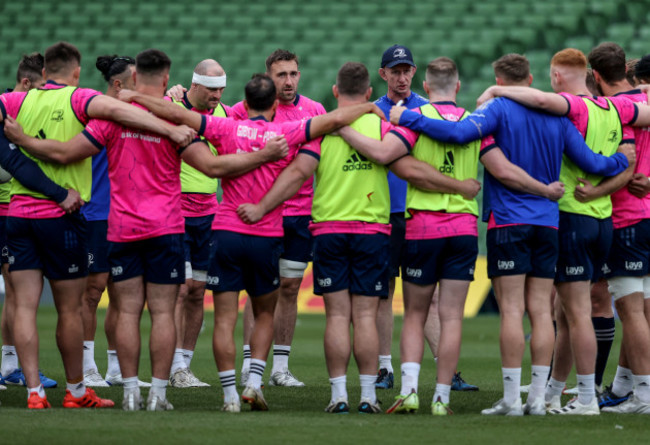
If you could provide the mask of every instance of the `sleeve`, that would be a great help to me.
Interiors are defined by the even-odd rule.
[[[578,112],[580,108],[578,102],[585,104],[580,97],[564,92],[558,94],[563,97],[567,101],[568,109],[565,115],[567,117],[572,118],[573,114]]]
[[[211,143],[216,146],[219,142],[219,139],[231,132],[236,123],[233,118],[224,118],[216,116],[202,115],[202,122],[201,127],[198,132],[198,134],[206,138]]]
[[[298,153],[301,154],[305,154],[314,157],[318,161],[320,161],[322,136],[318,138],[307,143],[302,145]]]
[[[281,129],[282,133],[285,137],[289,146],[294,145],[298,145],[310,140],[309,136],[310,130],[311,119],[306,120],[285,122],[281,124]]]
[[[621,144],[626,143],[635,143],[635,134],[634,127],[633,127],[629,125],[625,125],[622,129],[622,137]]]
[[[68,191],[55,183],[49,178],[45,174],[35,162],[29,158],[13,144],[7,139],[4,133],[4,124],[0,128],[0,165],[26,187],[43,194],[58,203],[66,199]]]
[[[102,150],[112,142],[112,135],[117,125],[112,122],[100,119],[92,119],[86,126],[82,133],[97,149]]]
[[[91,120],[88,114],[88,107],[93,98],[102,94],[97,91],[91,89],[83,88],[78,88],[72,93],[71,100],[71,105],[75,114],[81,123],[85,125]]]
[[[382,139],[386,134],[391,133],[395,135],[402,141],[410,153],[417,140],[419,136],[419,134],[405,127],[399,126],[394,126],[388,122],[382,121]]]
[[[460,144],[464,144],[484,137],[491,134],[496,130],[498,122],[498,113],[494,104],[494,100],[488,102],[464,119],[458,122],[453,122],[429,118],[410,110],[405,110],[401,116],[399,124],[417,132],[423,133],[432,138],[440,141]]]
[[[623,125],[628,125],[633,124],[636,120],[638,116],[638,109],[636,105],[633,101],[626,97],[611,97],[610,99],[616,108],[618,112],[620,118]]]
[[[577,166],[586,172],[603,176],[614,176],[625,170],[629,165],[626,157],[621,153],[616,153],[609,157],[598,154],[592,151],[586,144],[580,133],[566,118],[563,127],[564,127],[565,153]]]
[[[487,153],[494,148],[498,147],[494,138],[492,135],[488,135],[481,140],[481,144],[479,153],[479,157],[480,157]]]
[[[25,92],[12,92],[0,95],[0,112],[2,112],[3,118],[9,117],[16,118],[18,113],[27,93]]]
[[[239,102],[236,104],[231,108],[232,114],[228,114],[229,117],[231,117],[236,120],[244,120],[248,118],[246,111],[243,105],[243,102]]]

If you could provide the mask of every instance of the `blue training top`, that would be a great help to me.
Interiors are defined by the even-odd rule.
[[[391,207],[390,213],[405,213],[406,204],[407,182],[389,171],[388,175],[388,179]],[[413,93],[404,100],[402,105],[409,109],[416,108],[429,103],[428,100],[416,93]],[[375,103],[384,113],[388,121],[389,119],[390,110],[395,104],[386,94],[375,101]]]
[[[107,220],[109,211],[110,201],[110,184],[108,176],[108,166],[106,150],[104,149],[92,157],[92,185],[91,200],[81,207],[81,212],[87,221],[100,221]]]
[[[608,158],[591,151],[578,131],[569,119],[548,114],[528,108],[506,98],[496,98],[483,105],[463,120],[458,122],[431,119],[412,111],[404,111],[399,124],[442,141],[463,144],[492,134],[497,144],[483,148],[481,155],[498,146],[510,161],[523,169],[532,177],[547,184],[558,180],[564,153],[583,170],[603,176],[613,176],[628,168],[627,158],[620,152]],[[483,220],[487,221],[492,212],[497,224],[527,224],[558,227],[559,221],[558,203],[545,198],[513,190],[501,183],[486,171],[484,178],[484,193]]]

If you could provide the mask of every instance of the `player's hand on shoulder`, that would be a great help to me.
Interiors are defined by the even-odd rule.
[[[555,181],[547,185],[547,193],[546,198],[553,201],[557,201],[563,196],[565,192],[565,188],[563,183],[559,181]]]
[[[240,205],[237,209],[237,213],[241,220],[247,224],[253,224],[261,220],[264,215],[263,211],[259,205],[249,203],[245,203]]]
[[[170,138],[174,143],[182,147],[189,145],[197,136],[197,132],[193,129],[185,125],[180,125],[173,128]]]
[[[403,113],[407,108],[403,106],[396,106],[398,105],[391,107],[390,114],[390,122],[394,124],[395,125],[399,125],[400,118]]]
[[[489,87],[478,97],[477,102],[477,107],[479,107],[486,102],[496,97],[497,97],[494,93],[494,86],[490,86],[492,87]]]
[[[24,132],[22,126],[16,121],[12,117],[7,116],[4,121],[4,130],[6,137],[10,140],[15,144],[19,145],[23,145],[24,141],[27,136]]]
[[[377,105],[373,103],[371,112],[375,114],[381,118],[382,120],[386,120],[386,118],[385,114]]]
[[[80,208],[84,203],[80,195],[76,190],[72,189],[68,189],[68,195],[63,201],[58,204],[67,214],[72,213],[80,209]]]
[[[268,156],[268,160],[273,161],[278,160],[283,158],[287,155],[289,151],[289,147],[285,137],[282,135],[271,138],[268,140],[263,150]]]
[[[178,84],[173,86],[166,92],[167,96],[177,101],[181,101],[182,100],[187,89],[182,86],[183,85]]]
[[[461,181],[461,188],[459,192],[465,199],[474,199],[477,195],[481,189],[481,184],[478,180],[471,178]]]
[[[130,103],[134,102],[134,99],[137,93],[135,91],[128,89],[123,89],[118,92],[117,98],[121,101],[128,103]]]
[[[650,179],[645,174],[641,173],[635,173],[632,178],[628,184],[628,191],[634,196],[638,198],[643,198],[650,193]]]

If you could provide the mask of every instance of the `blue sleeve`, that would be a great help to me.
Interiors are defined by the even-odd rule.
[[[565,141],[565,154],[580,168],[586,172],[603,176],[614,176],[625,170],[629,165],[627,158],[621,153],[616,153],[609,157],[598,154],[592,151],[586,144],[583,137],[573,125],[569,122],[564,125]]]
[[[7,139],[4,133],[4,124],[0,128],[0,165],[26,187],[36,191],[59,203],[65,200],[68,194],[66,189],[58,185],[48,178],[36,163],[25,155],[14,145]]]
[[[491,134],[497,129],[498,117],[494,106],[489,107],[481,107],[460,122],[453,122],[429,118],[419,113],[409,110],[405,110],[401,116],[399,125],[424,134],[436,140],[458,144],[464,144],[487,136]]]

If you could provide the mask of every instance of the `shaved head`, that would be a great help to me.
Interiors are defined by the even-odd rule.
[[[219,63],[213,59],[205,59],[197,64],[194,70],[196,74],[207,76],[221,76],[225,75],[225,72]]]

